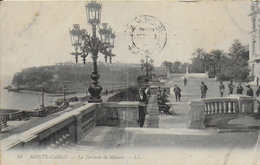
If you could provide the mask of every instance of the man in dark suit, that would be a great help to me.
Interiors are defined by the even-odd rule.
[[[139,127],[143,127],[143,125],[145,120],[145,116],[147,113],[146,105],[148,104],[148,99],[144,89],[140,88],[139,91],[139,93],[137,99],[140,103],[139,108],[139,115],[138,124],[141,126]]]

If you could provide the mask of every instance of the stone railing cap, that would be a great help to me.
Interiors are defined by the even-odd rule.
[[[139,104],[139,102],[137,101],[122,101],[117,104],[119,105],[134,105],[138,106]]]
[[[190,104],[200,104],[204,105],[206,104],[202,101],[204,100],[198,99],[196,100],[192,100],[187,103]]]

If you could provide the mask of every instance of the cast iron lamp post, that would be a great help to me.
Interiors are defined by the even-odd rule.
[[[93,61],[93,70],[91,76],[92,81],[92,85],[88,89],[89,93],[91,94],[90,98],[87,102],[102,102],[100,94],[102,90],[102,86],[98,85],[98,80],[100,76],[98,73],[97,63],[98,53],[99,52],[105,55],[105,60],[107,63],[107,58],[110,57],[110,62],[112,61],[112,57],[116,55],[111,53],[113,46],[114,48],[114,43],[115,33],[112,33],[112,28],[108,28],[107,23],[102,23],[103,28],[99,28],[100,40],[96,35],[96,30],[97,30],[96,26],[100,24],[101,16],[101,4],[92,1],[86,5],[86,12],[89,24],[92,26],[92,36],[89,35],[85,29],[80,29],[79,23],[73,25],[74,29],[70,30],[71,40],[72,44],[75,48],[75,52],[70,53],[75,56],[76,62],[78,62],[78,57],[80,54],[83,59],[83,63],[85,64],[88,53],[91,53]],[[81,52],[77,52],[80,47]]]
[[[64,105],[66,102],[66,96],[65,98],[66,92],[66,87],[67,86],[63,85],[63,89],[64,99]]]
[[[148,61],[149,56],[147,55],[144,57],[146,58],[146,62],[145,63],[143,59],[141,59],[140,63],[141,61],[141,67],[142,71],[145,67],[146,72],[146,79],[149,81],[151,78],[153,70],[154,72],[154,68],[153,64],[154,60],[152,59],[150,59],[150,64]]]

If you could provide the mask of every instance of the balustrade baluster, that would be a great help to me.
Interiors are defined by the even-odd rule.
[[[217,106],[217,112],[218,114],[220,110],[219,106],[219,102],[216,102]]]
[[[208,103],[206,103],[204,111],[205,111],[205,115],[209,114],[208,113]]]
[[[237,101],[235,103],[235,112],[233,113],[237,113],[235,114],[239,113],[239,105]]]
[[[212,103],[213,109],[212,113],[216,113],[216,109],[215,102]]]
[[[210,107],[209,110],[209,114],[212,114],[212,103],[209,103]]]
[[[220,102],[221,108],[221,113],[224,113],[224,102]]]
[[[230,102],[231,106],[230,109],[232,114],[233,112],[234,114],[234,103],[236,102]]]
[[[225,102],[225,113],[229,113],[229,102]]]

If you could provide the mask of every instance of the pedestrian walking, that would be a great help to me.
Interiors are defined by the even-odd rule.
[[[236,90],[236,94],[242,94],[243,92],[243,86],[242,88],[241,83],[239,83]]]
[[[248,88],[246,96],[247,95],[248,96],[252,96],[253,98],[253,91],[249,84],[247,84],[246,87]]]
[[[233,81],[231,79],[229,85],[228,83],[229,94],[227,95],[233,94],[233,91],[235,87],[233,84]]]
[[[257,76],[257,86],[259,86],[259,78]]]
[[[184,86],[186,86],[187,82],[187,78],[185,76],[183,82],[184,80]]]
[[[206,94],[208,89],[206,85],[205,86],[204,82],[201,82],[201,98],[206,98]]]
[[[180,101],[181,94],[181,90],[177,85],[176,83],[175,86],[173,90],[175,94],[176,102],[179,101]]]
[[[146,105],[148,104],[148,100],[145,92],[141,87],[139,90],[139,92],[137,100],[141,103],[139,107],[139,116],[138,123],[140,127],[144,127],[143,126],[145,120],[145,116],[147,113]]]
[[[223,95],[225,88],[224,84],[223,84],[221,80],[220,82],[219,88],[220,92],[220,96],[223,97]]]

